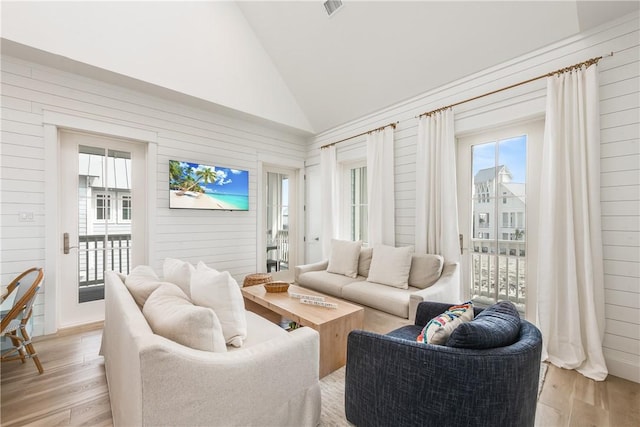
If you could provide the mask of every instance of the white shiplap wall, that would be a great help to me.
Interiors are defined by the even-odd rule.
[[[257,271],[257,178],[259,159],[267,153],[273,158],[288,159],[302,164],[306,150],[302,136],[246,120],[216,114],[16,58],[3,56],[1,60],[1,110],[0,241],[0,280],[5,286],[18,273],[32,266],[46,266],[45,215],[56,215],[45,211],[45,154],[43,122],[43,110],[121,125],[157,134],[156,176],[148,177],[156,183],[156,210],[149,213],[155,224],[154,236],[149,263],[161,274],[162,260],[166,257],[181,258],[195,263],[200,260],[220,270],[227,270],[239,281],[247,274]],[[250,179],[250,211],[244,212],[177,210],[168,208],[168,163],[170,159],[192,161],[248,170]],[[44,332],[44,295],[40,295],[35,306],[34,331],[38,336]],[[34,222],[19,222],[19,212],[34,212]],[[56,283],[50,278],[47,282],[45,273],[44,292]]]
[[[640,41],[640,26],[637,12],[588,32],[484,71],[318,135],[310,142],[307,157],[308,168],[319,169],[319,146],[398,120],[395,136],[396,241],[398,246],[415,244],[415,161],[418,114],[519,82],[594,57],[614,51],[614,56],[603,59],[598,66],[600,72],[601,124],[601,187],[606,299],[606,329],[604,348],[610,373],[640,382]],[[457,136],[523,119],[543,117],[545,106],[545,79],[455,107]],[[338,158],[365,157],[364,137],[339,144]],[[310,217],[308,225],[320,220]]]

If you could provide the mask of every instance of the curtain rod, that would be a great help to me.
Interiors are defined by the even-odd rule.
[[[610,57],[614,55],[613,51],[608,54],[590,59],[576,64],[553,71],[527,80],[507,86],[502,88],[473,97],[427,112],[426,112],[414,117],[419,118],[423,116],[429,116],[433,114],[453,107],[491,95],[541,79],[552,76],[575,70],[584,66],[588,67],[598,63],[598,61],[604,57]]]
[[[400,121],[395,121],[397,122],[390,123],[386,125],[355,135],[343,139],[332,143],[321,146],[320,148],[323,149],[330,147],[339,143],[371,133],[385,129],[385,128],[390,126],[394,128],[394,130],[396,126],[399,122]]]

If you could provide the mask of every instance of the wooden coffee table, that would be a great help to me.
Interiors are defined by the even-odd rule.
[[[363,328],[364,314],[364,309],[348,302],[341,300],[295,285],[289,285],[289,292],[308,295],[323,296],[326,302],[338,304],[338,308],[334,309],[304,304],[297,299],[290,297],[288,292],[278,293],[267,293],[262,284],[241,289],[246,303],[246,308],[264,316],[264,310],[260,310],[261,307],[279,316],[266,316],[272,321],[279,322],[281,316],[294,321],[300,325],[310,327],[319,332],[320,336],[320,362],[319,377],[323,377],[346,364],[347,337],[350,331]]]

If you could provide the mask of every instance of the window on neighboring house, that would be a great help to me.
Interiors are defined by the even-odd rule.
[[[105,221],[112,221],[111,208],[112,210],[111,196],[110,194],[100,193],[95,193],[95,216],[96,220]]]
[[[132,212],[131,195],[120,195],[119,198],[120,203],[119,210],[119,215],[118,222],[130,222],[132,217]]]
[[[489,228],[489,213],[479,213],[479,220],[478,218],[479,224],[479,228]]]

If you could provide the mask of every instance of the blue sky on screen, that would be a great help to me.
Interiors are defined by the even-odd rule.
[[[203,185],[209,192],[223,194],[227,194],[248,196],[248,171],[234,169],[215,166],[191,163],[185,162],[181,162],[181,166],[187,165],[193,169],[193,175],[194,179],[197,179],[195,173],[198,169],[209,168],[215,171],[217,176],[216,183],[211,183]]]
[[[498,158],[496,162],[495,142],[481,144],[473,146],[473,176],[480,170],[503,164],[511,171],[513,177],[512,182],[519,183],[526,183],[526,135],[515,137],[498,141]]]

